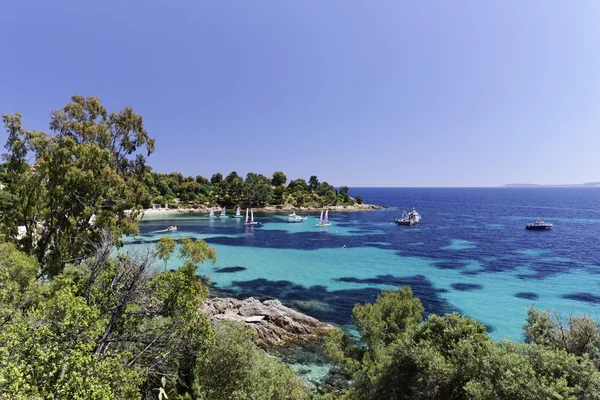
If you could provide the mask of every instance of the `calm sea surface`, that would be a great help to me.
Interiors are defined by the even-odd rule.
[[[178,229],[173,238],[192,237],[204,239],[217,250],[218,264],[200,266],[198,273],[210,276],[216,294],[239,297],[278,298],[285,304],[321,319],[351,329],[350,313],[355,303],[373,302],[382,289],[410,284],[417,297],[421,298],[427,312],[442,314],[456,310],[480,321],[487,326],[493,338],[521,340],[527,305],[556,310],[567,316],[572,313],[599,317],[600,291],[600,188],[459,188],[357,188],[350,191],[350,195],[362,195],[367,203],[390,206],[386,210],[329,214],[333,226],[317,229],[318,214],[310,214],[307,222],[290,224],[285,221],[286,215],[254,214],[261,225],[246,227],[241,218],[210,218],[206,215],[179,215],[146,217],[140,224],[141,236],[127,239],[129,249],[153,245],[163,233],[153,232],[176,224]],[[394,225],[393,220],[414,206],[423,217],[420,225],[412,227]],[[537,217],[555,224],[551,231],[528,231],[523,227]],[[172,259],[166,268],[173,268],[180,263]]]

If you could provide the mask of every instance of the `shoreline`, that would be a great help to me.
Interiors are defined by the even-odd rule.
[[[301,212],[318,212],[324,209],[326,209],[332,212],[342,212],[365,211],[387,209],[389,206],[381,206],[369,204],[355,204],[355,205],[320,207],[296,207],[288,205],[278,206],[270,206],[255,208],[251,209],[256,213],[278,213]],[[190,208],[160,208],[144,209],[141,217],[147,216],[164,215],[171,215],[180,213],[189,214],[205,214],[210,212],[211,207],[203,206],[202,207]],[[219,212],[221,208],[218,206],[212,206],[215,213]],[[227,215],[233,215],[233,212],[228,212]],[[230,209],[235,211],[235,208]]]

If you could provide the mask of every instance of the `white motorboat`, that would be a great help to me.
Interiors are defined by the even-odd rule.
[[[287,221],[288,223],[301,222],[307,220],[307,217],[298,215],[294,212],[288,216]]]
[[[415,224],[420,222],[421,218],[420,214],[413,208],[413,209],[410,213],[406,213],[406,211],[403,211],[403,214],[401,218],[396,218],[395,222],[400,225],[409,225],[411,226]]]

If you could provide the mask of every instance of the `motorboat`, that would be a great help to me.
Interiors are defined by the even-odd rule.
[[[413,208],[411,212],[407,213],[408,212],[404,211],[402,217],[396,219],[395,222],[399,225],[407,225],[411,226],[420,222],[421,218],[420,214]]]
[[[175,226],[170,226],[165,229],[169,232],[175,232],[177,231],[177,227]]]
[[[526,229],[531,230],[547,230],[552,228],[554,224],[545,222],[538,218],[536,218],[535,222],[526,225]]]
[[[289,223],[302,222],[308,219],[306,218],[308,217],[298,215],[294,212],[288,216],[287,221]]]

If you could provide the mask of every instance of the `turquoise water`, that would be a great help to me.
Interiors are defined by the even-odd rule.
[[[600,230],[600,189],[374,189],[354,189],[370,203],[389,205],[387,210],[330,214],[331,227],[317,229],[318,214],[313,214],[303,223],[285,223],[285,215],[254,215],[261,225],[248,227],[239,218],[209,218],[205,215],[178,215],[145,217],[140,226],[141,236],[126,239],[130,250],[152,246],[164,233],[152,233],[169,225],[177,225],[178,231],[170,235],[175,238],[192,237],[204,239],[217,250],[217,265],[202,265],[197,273],[210,276],[215,293],[238,297],[279,298],[283,303],[323,320],[351,329],[350,313],[354,304],[373,301],[381,290],[408,284],[423,302],[427,313],[444,313],[457,310],[484,323],[494,339],[508,338],[520,341],[528,305],[553,309],[565,314],[587,314],[598,317],[600,270],[598,257]],[[422,224],[415,227],[396,226],[392,220],[414,205],[423,216]],[[527,232],[523,226],[538,216],[556,224],[551,232]],[[176,268],[181,262],[173,258],[165,268]]]

